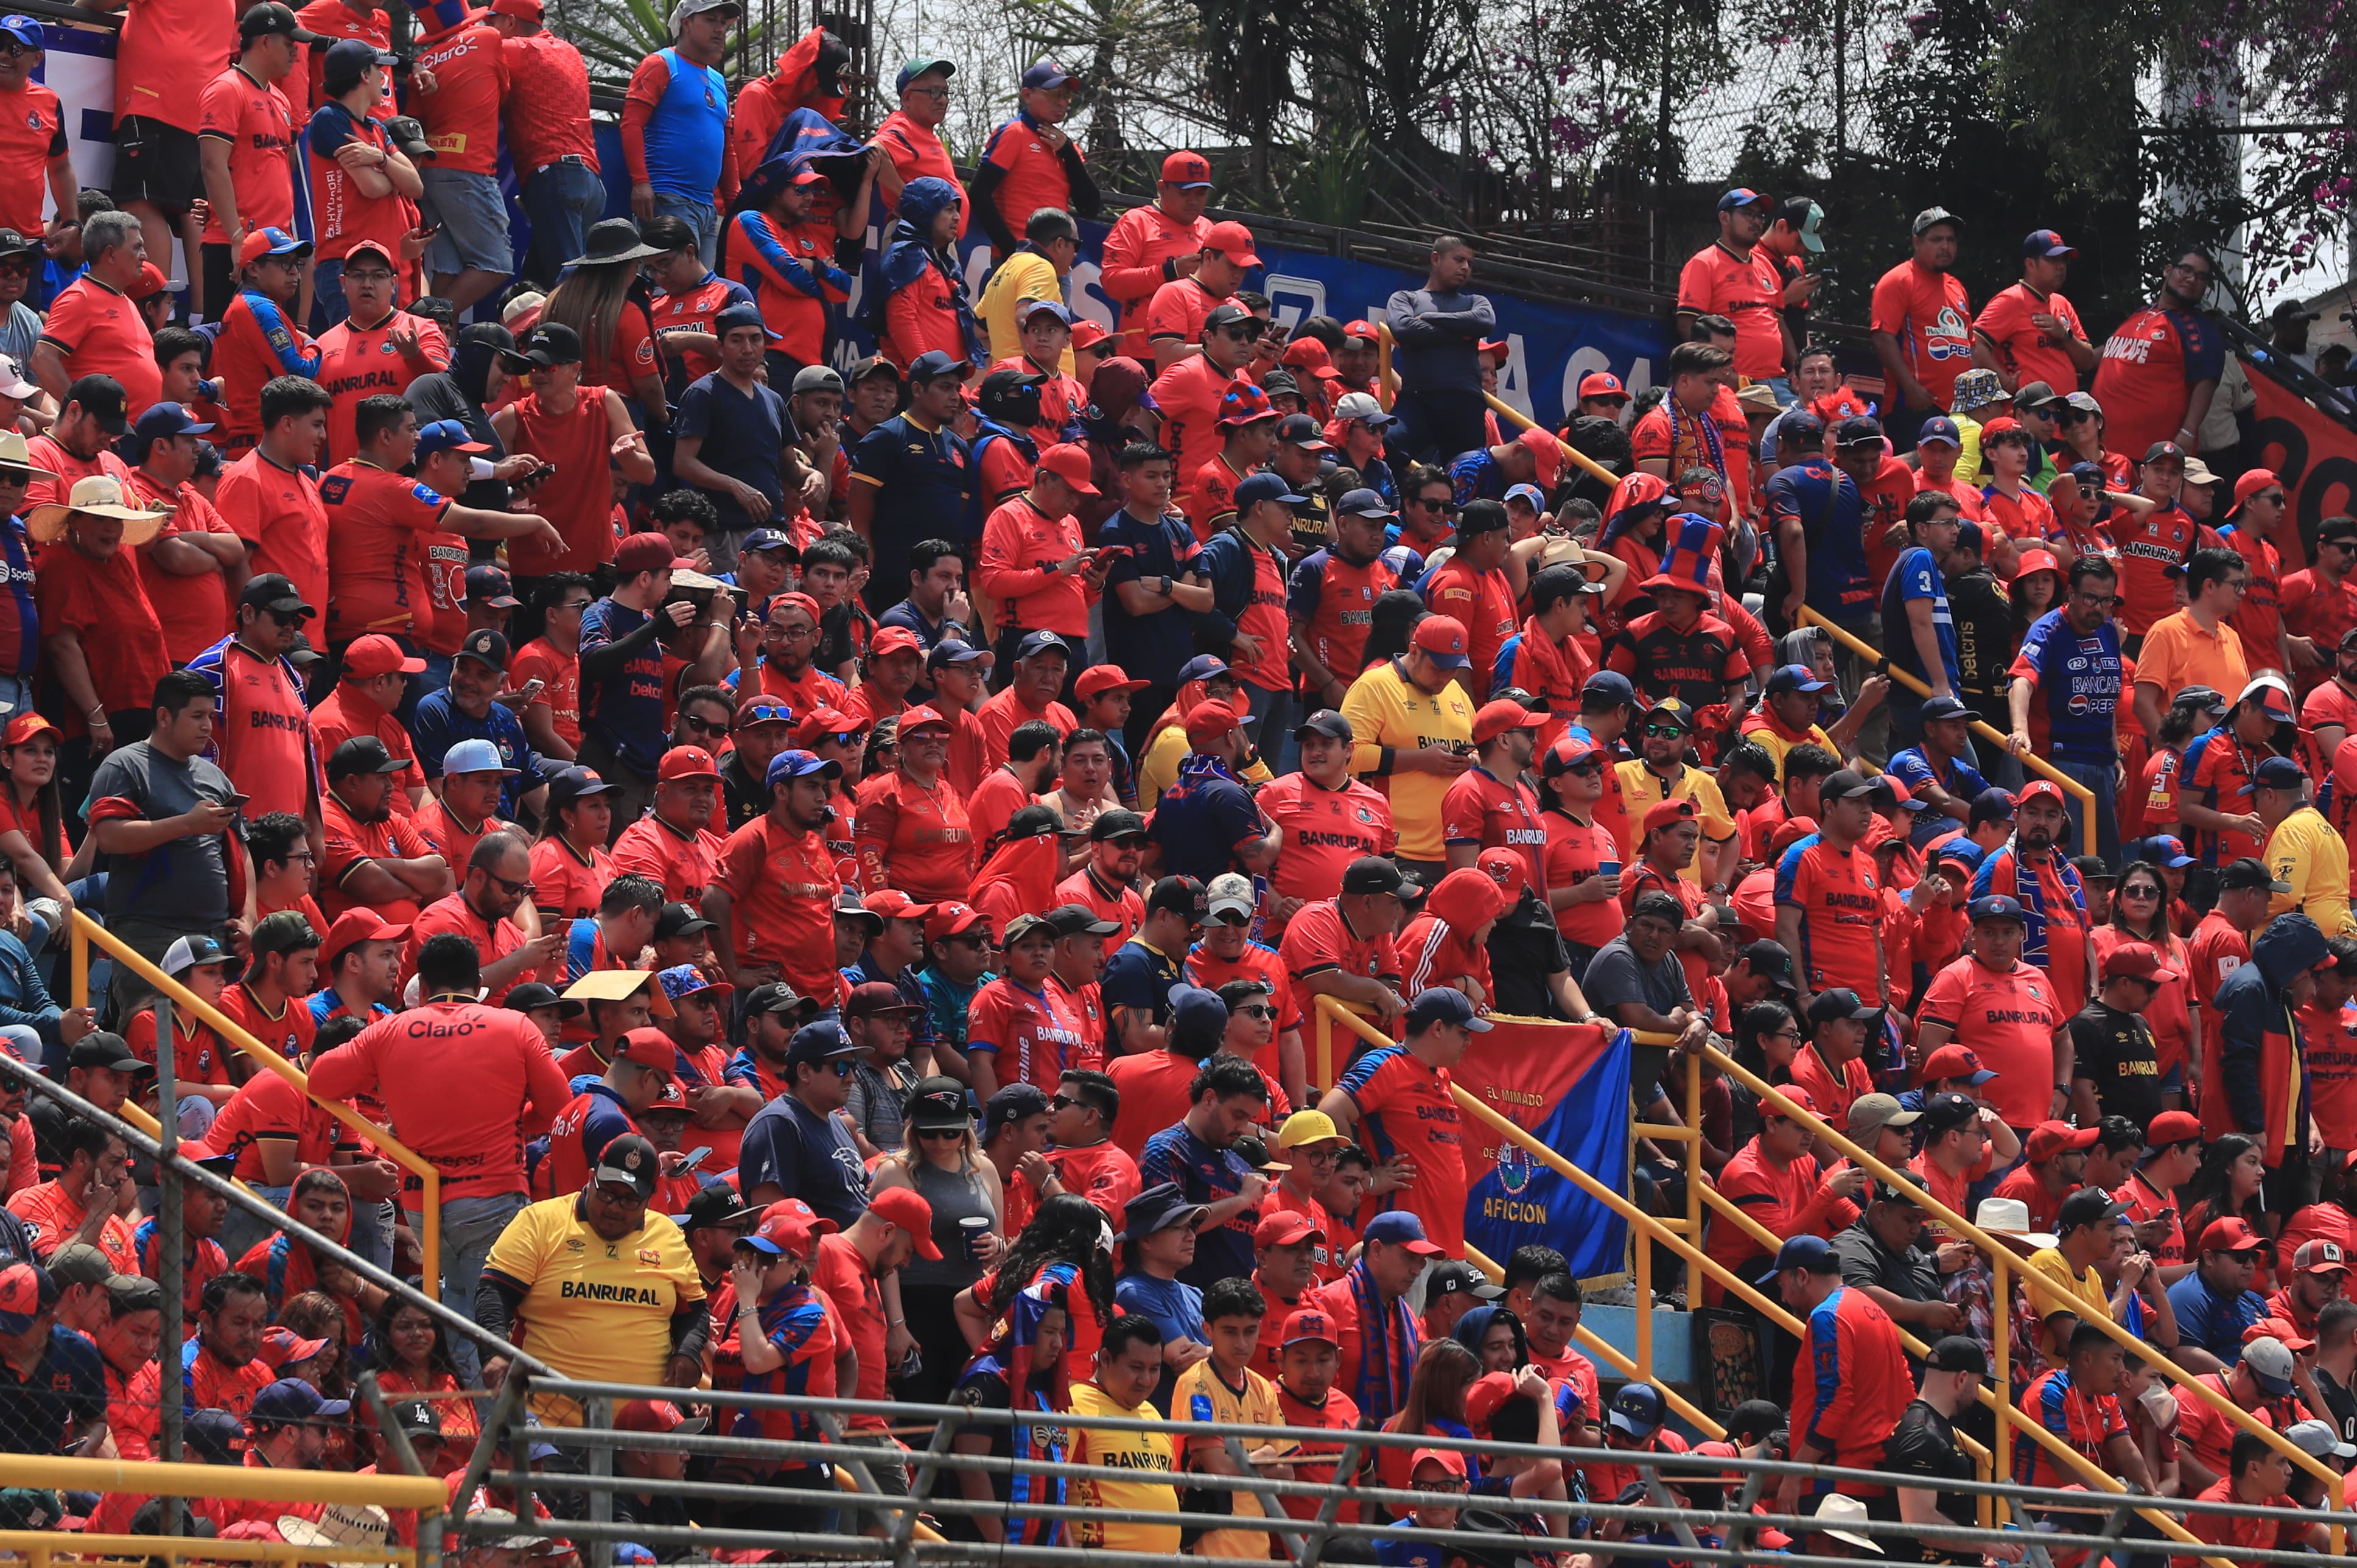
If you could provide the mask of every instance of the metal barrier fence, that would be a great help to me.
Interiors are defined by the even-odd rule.
[[[1780,1530],[1800,1545],[1823,1525],[1812,1515],[1751,1511],[1787,1477],[1874,1496],[1926,1478],[1756,1458],[1518,1444],[1412,1434],[923,1405],[651,1387],[536,1377],[530,1392],[574,1401],[592,1420],[577,1428],[533,1423],[522,1397],[505,1398],[479,1440],[468,1477],[516,1493],[514,1515],[524,1519],[553,1492],[583,1494],[587,1510],[525,1529],[577,1541],[590,1568],[607,1568],[614,1544],[770,1547],[801,1556],[896,1563],[1168,1562],[1168,1556],[1067,1544],[947,1540],[920,1523],[920,1515],[1012,1524],[1095,1524],[1249,1531],[1275,1537],[1275,1554],[1301,1568],[1315,1568],[1331,1542],[1393,1538],[1523,1552],[1558,1545],[1600,1555],[1735,1563],[1760,1562],[1759,1531]],[[1303,1481],[1286,1474],[1225,1476],[1172,1468],[1176,1491],[1224,1493],[1229,1512],[1104,1509],[1071,1499],[1010,1503],[997,1483],[1014,1477],[1139,1485],[1139,1469],[957,1452],[957,1434],[1021,1425],[1071,1431],[1158,1434],[1168,1439],[1318,1446],[1309,1464],[1335,1463],[1335,1481]],[[2001,1501],[2036,1526],[1907,1525],[1878,1521],[1842,1526],[1895,1544],[1928,1539],[1963,1551],[2035,1545],[2046,1552],[2167,1550],[2152,1535],[2130,1535],[2139,1507],[2133,1498],[1978,1480],[1937,1482],[1937,1489]],[[1469,1498],[1363,1485],[1353,1479],[1378,1451],[1431,1447],[1486,1457],[1631,1468],[1649,1490],[1646,1501]],[[915,1441],[896,1453],[864,1444],[617,1430],[609,1412],[633,1399],[690,1400],[725,1411],[792,1412],[832,1433],[846,1419],[879,1416]],[[845,1466],[861,1472],[836,1495],[709,1480],[654,1482],[615,1474],[614,1455],[626,1449],[747,1461]],[[658,1490],[667,1497],[718,1504],[832,1503],[839,1517],[833,1530],[797,1533],[616,1521],[614,1497]],[[1344,1508],[1421,1502],[1620,1525],[1654,1540],[1553,1539],[1344,1520]],[[2148,1507],[2176,1530],[2176,1516],[2223,1516],[2306,1526],[2328,1522],[2324,1514],[2229,1502],[2170,1499]],[[587,1473],[493,1467],[497,1449],[522,1455],[544,1444],[583,1455]],[[1684,1483],[1722,1486],[1737,1494],[1721,1507],[1689,1506],[1668,1490]],[[908,1466],[907,1495],[878,1491],[866,1467],[888,1459]],[[2236,1546],[2233,1563],[2298,1563],[2313,1553]],[[991,1477],[989,1499],[942,1493],[943,1475]],[[461,1535],[511,1535],[517,1526],[451,1520]],[[1248,1495],[1275,1517],[1236,1516],[1232,1499]],[[1843,1561],[1800,1552],[1772,1557],[1798,1566]]]

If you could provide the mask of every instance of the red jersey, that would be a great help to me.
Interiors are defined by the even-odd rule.
[[[319,756],[314,751],[303,684],[285,659],[260,655],[231,638],[189,664],[216,683],[216,720],[210,756],[250,799],[245,809],[250,821],[274,811],[307,816],[319,777]]]
[[[1190,952],[1181,969],[1193,983],[1214,992],[1238,980],[1250,980],[1270,987],[1272,1004],[1276,1009],[1276,1027],[1280,1033],[1300,1028],[1305,1021],[1282,958],[1276,950],[1256,942],[1247,942],[1235,959],[1221,959],[1199,943]]]
[[[496,174],[499,149],[497,129],[501,102],[510,86],[501,37],[488,26],[462,20],[457,26],[418,41],[415,68],[432,72],[434,91],[412,93],[410,103],[425,130],[437,169],[487,175]],[[542,113],[557,113],[554,105],[542,105]]]
[[[354,427],[359,403],[374,394],[402,395],[420,375],[448,369],[451,355],[441,326],[429,319],[395,309],[372,327],[363,328],[351,317],[328,328],[317,340],[319,366],[317,381],[337,400],[329,413],[324,464],[338,465],[356,459],[360,449]],[[394,348],[391,340],[395,330],[415,337],[425,364],[416,364]]]
[[[868,892],[894,886],[920,903],[963,898],[970,892],[976,847],[963,800],[945,778],[928,789],[898,770],[862,781],[855,829],[863,884]],[[833,951],[830,924],[827,952]]]
[[[1516,634],[1517,621],[1512,591],[1501,568],[1477,572],[1459,553],[1433,572],[1425,585],[1425,601],[1433,613],[1456,618],[1467,630],[1471,668],[1468,675],[1477,702],[1489,689],[1490,680],[1505,642]]]
[[[1932,273],[1910,258],[1885,273],[1873,289],[1870,319],[1871,329],[1896,337],[1903,362],[1929,393],[1937,409],[1949,407],[1956,377],[1970,365],[1972,314],[1964,285],[1952,273]]]
[[[1149,365],[1152,361],[1146,320],[1146,306],[1160,287],[1177,276],[1172,265],[1178,258],[1200,252],[1211,220],[1201,216],[1181,223],[1150,202],[1125,212],[1114,223],[1103,242],[1099,285],[1123,313],[1118,352]]]
[[[614,875],[638,874],[659,883],[664,888],[665,900],[700,905],[704,889],[714,881],[725,843],[721,835],[705,827],[684,832],[652,811],[619,833],[613,846]],[[832,927],[828,928],[831,952]]]
[[[731,944],[740,964],[774,963],[800,993],[831,1004],[843,983],[833,963],[833,902],[843,888],[834,855],[818,832],[792,833],[765,813],[732,833],[721,849],[714,881],[731,896]]]
[[[1022,724],[1037,719],[1053,725],[1060,737],[1068,737],[1079,727],[1077,719],[1062,703],[1051,701],[1043,711],[1032,709],[1017,695],[1017,689],[1010,685],[985,702],[975,714],[980,729],[986,769],[1004,767],[1008,760],[1008,743],[1013,731]]]
[[[510,684],[520,687],[537,678],[544,684],[533,705],[549,708],[550,726],[569,746],[579,747],[579,664],[577,655],[562,652],[544,637],[526,643],[512,657],[509,671]]]
[[[1071,179],[1060,151],[1053,151],[1042,143],[1035,121],[1020,113],[996,128],[983,150],[981,162],[1003,171],[1001,179],[992,195],[1009,231],[1021,235],[1030,216],[1040,208],[1070,209]],[[1082,156],[1078,143],[1068,138],[1065,145],[1075,158]]]
[[[2219,380],[2224,349],[2219,328],[2199,313],[2148,306],[2123,320],[2105,343],[2091,390],[2104,411],[2106,446],[2134,455],[2143,453],[2155,442],[2175,439],[2187,413],[2192,386]],[[2167,614],[2170,597],[2164,584],[2158,613]],[[2130,584],[2123,583],[2123,609]]]
[[[1821,836],[1814,834],[1789,847],[1777,864],[1773,894],[1778,908],[1792,907],[1800,911],[1803,952],[1795,956],[1807,971],[1811,991],[1842,986],[1855,991],[1870,1004],[1883,999],[1878,978],[1878,926],[1882,907],[1871,858],[1860,846],[1840,851]]]
[[[565,157],[576,159],[593,174],[600,169],[588,108],[588,81],[585,61],[573,45],[544,29],[531,36],[502,38],[501,54],[509,80],[503,112],[510,155],[518,176],[528,177]]]
[[[1992,347],[2006,379],[2016,386],[2031,381],[2043,381],[2061,395],[2077,390],[2079,371],[2067,351],[2030,319],[2035,315],[2048,315],[2060,320],[2070,338],[2084,339],[2085,334],[2075,308],[2059,293],[2040,295],[2026,283],[2018,282],[1991,296],[1973,323],[1974,331]]]
[[[1544,703],[1549,717],[1534,739],[1537,754],[1542,755],[1579,720],[1579,701],[1587,681],[1598,669],[1598,661],[1576,636],[1557,642],[1546,637],[1534,618],[1528,618],[1502,657],[1508,666],[1493,683],[1493,689],[1512,686]]]
[[[1024,493],[993,510],[986,521],[975,571],[975,586],[1000,604],[1002,627],[1013,627],[1024,631],[1049,630],[1071,639],[1088,636],[1089,608],[1094,598],[1080,574],[1059,571],[1059,564],[1082,549],[1080,525],[1071,514],[1051,518]]]
[[[1546,886],[1551,888],[1575,887],[1597,876],[1617,875],[1621,871],[1621,847],[1610,831],[1598,824],[1580,822],[1560,810],[1549,809],[1541,818],[1547,841],[1545,854]],[[1599,948],[1620,935],[1626,921],[1616,898],[1599,898],[1560,907],[1554,911],[1564,940],[1588,948]]]
[[[1173,1108],[1188,1103],[1187,1089],[1201,1068],[1194,1056],[1162,1049],[1114,1058],[1104,1067],[1120,1093],[1120,1107],[1109,1135],[1111,1143],[1135,1162],[1147,1141],[1156,1133],[1171,1124]]]
[[[1682,270],[1677,291],[1677,312],[1727,317],[1736,327],[1735,370],[1746,381],[1762,381],[1784,375],[1784,342],[1781,329],[1782,281],[1773,257],[1758,246],[1740,256],[1719,241],[1691,256]]]
[[[357,736],[373,736],[383,742],[390,757],[410,759],[406,767],[395,774],[391,803],[395,813],[407,818],[416,810],[409,791],[425,789],[423,769],[414,759],[414,743],[392,712],[374,703],[349,682],[340,682],[328,698],[310,713],[309,719],[315,756],[329,757],[343,741]]]
[[[834,264],[831,235],[823,236],[806,226],[784,228],[766,212],[747,210],[729,220],[724,258],[724,275],[753,295],[766,328],[775,336],[774,349],[803,363],[820,363],[824,360],[829,304],[847,299],[849,280]]]
[[[533,843],[531,859],[536,908],[565,920],[594,918],[605,888],[616,875],[609,853],[602,846],[594,846],[587,856],[560,836],[548,836]]]
[[[1243,379],[1240,374],[1220,371],[1207,357],[1196,353],[1178,361],[1156,377],[1149,391],[1162,416],[1161,444],[1174,454],[1174,472],[1180,475],[1197,475],[1222,444],[1217,424],[1222,403],[1229,387]]]
[[[2205,1012],[2214,1012],[2214,999],[2219,986],[2227,976],[2251,958],[2247,936],[2214,909],[2203,917],[2188,940],[2191,983],[2197,1002]]]
[[[1001,974],[980,987],[968,1009],[966,1049],[991,1052],[1000,1085],[1026,1082],[1051,1094],[1066,1066],[1076,1066],[1089,1047],[1084,1026],[1060,988],[1050,983],[1035,992]]]
[[[2018,962],[2009,971],[1997,972],[1968,956],[1949,964],[1933,978],[1921,1003],[1920,1021],[1938,1023],[1950,1030],[1954,1041],[1976,1053],[1986,1069],[1999,1074],[1985,1087],[1988,1100],[2009,1126],[2029,1129],[2048,1118],[2055,1082],[2053,1035],[2069,1019],[2048,976],[2033,965]]]
[[[327,609],[327,636],[337,644],[378,632],[406,636],[431,623],[431,600],[425,580],[425,537],[436,531],[451,503],[427,486],[362,459],[352,459],[328,471],[317,489],[328,516],[331,588]]]
[[[1453,781],[1442,799],[1442,825],[1445,841],[1450,844],[1470,844],[1481,849],[1502,847],[1514,851],[1524,860],[1532,887],[1544,896],[1547,888],[1545,855],[1548,836],[1539,819],[1537,799],[1522,780],[1500,780],[1477,763]]]
[[[269,1012],[242,982],[226,986],[217,1007],[261,1043],[294,1063],[309,1053],[317,1026],[307,1006],[296,1000],[287,1001],[275,1015]],[[248,1085],[262,1078],[277,1078],[274,1073],[258,1070]]]
[[[1084,866],[1056,886],[1053,897],[1057,904],[1076,904],[1092,911],[1099,919],[1114,923],[1118,929],[1103,939],[1104,955],[1108,958],[1143,926],[1145,915],[1143,897],[1133,886],[1108,886],[1099,879],[1092,866]]]
[[[1336,1086],[1358,1110],[1360,1140],[1378,1165],[1404,1155],[1417,1171],[1414,1182],[1392,1201],[1377,1200],[1378,1208],[1406,1208],[1422,1219],[1427,1238],[1451,1258],[1463,1254],[1466,1179],[1458,1114],[1447,1069],[1431,1068],[1400,1044],[1366,1050],[1352,1063]]]
[[[1279,950],[1289,977],[1297,983],[1328,971],[1388,982],[1396,988],[1402,975],[1391,932],[1374,932],[1362,936],[1352,929],[1332,897],[1305,905],[1288,924]]]
[[[358,822],[331,789],[320,797],[325,854],[318,867],[321,908],[331,920],[364,902],[342,892],[341,884],[362,861],[382,858],[416,859],[435,854],[407,816],[394,812],[380,822]],[[414,898],[404,898],[367,904],[382,918],[394,925],[414,920],[419,908]]]
[[[289,153],[295,135],[294,115],[285,92],[277,84],[263,84],[233,64],[206,86],[199,103],[199,135],[229,143],[229,174],[240,218],[249,233],[269,226],[293,231],[296,212]],[[206,243],[228,244],[220,212],[212,212],[202,236]]]
[[[337,149],[353,140],[388,153],[394,150],[380,121],[355,117],[340,101],[321,103],[314,112],[303,134],[302,142],[316,235],[315,254],[318,260],[340,260],[360,240],[372,240],[384,247],[387,254],[399,258],[401,240],[416,222],[416,209],[395,189],[381,197],[369,197],[336,158]]]
[[[200,97],[214,70],[238,53],[238,7],[230,0],[135,0],[126,9],[115,49],[113,114],[118,123],[126,116],[148,117],[195,134],[200,127]],[[38,234],[38,225],[22,232]]]
[[[1265,815],[1282,831],[1282,852],[1269,875],[1272,887],[1282,897],[1308,901],[1330,897],[1340,886],[1342,873],[1353,860],[1371,855],[1389,855],[1398,843],[1389,800],[1359,779],[1347,776],[1341,789],[1327,789],[1299,771],[1282,775],[1260,789],[1255,798]]]
[[[1347,686],[1364,669],[1364,647],[1371,630],[1372,603],[1400,584],[1396,573],[1381,559],[1353,564],[1331,548],[1314,552],[1295,567],[1288,582],[1287,610],[1297,645],[1305,648]]]
[[[972,214],[972,203],[946,149],[934,131],[919,124],[897,109],[879,123],[873,143],[890,159],[903,182],[928,176],[943,179],[957,188],[960,216],[957,238],[964,238]]]
[[[133,550],[119,547],[104,562],[95,561],[62,541],[43,552],[34,584],[43,641],[67,631],[76,634],[98,702],[110,714],[147,708],[156,682],[172,668],[159,619],[145,590]],[[75,702],[58,715],[60,729],[70,738],[89,734],[89,717]]]
[[[1755,1220],[1781,1238],[1806,1235],[1830,1236],[1839,1198],[1821,1175],[1817,1159],[1804,1153],[1783,1165],[1770,1158],[1755,1137],[1727,1161],[1717,1183],[1721,1193]],[[1714,1216],[1706,1226],[1705,1253],[1744,1277],[1755,1277],[1770,1255],[1745,1230]],[[1723,1293],[1713,1283],[1706,1292],[1714,1303]]]
[[[2325,669],[2298,671],[2295,683],[2304,692],[2330,682],[2331,654],[2338,648],[2341,636],[2357,624],[2357,580],[2345,575],[2337,583],[2330,583],[2314,569],[2304,569],[2285,575],[2277,587],[2283,622],[2294,636],[2312,639],[2319,654],[2325,656]]]
[[[136,553],[141,579],[157,616],[170,659],[184,665],[232,630],[224,575],[218,569],[191,575],[177,575],[156,564],[152,549],[143,547]],[[134,475],[135,505],[168,512],[158,532],[158,540],[195,533],[233,534],[233,531],[199,490],[185,481],[168,490],[142,470]]]
[[[2104,1451],[2111,1439],[2128,1434],[2127,1425],[2116,1395],[2091,1395],[2073,1386],[2067,1368],[2054,1368],[2038,1376],[2021,1396],[2020,1408],[2025,1417],[2103,1469],[2109,1469]],[[2062,1470],[2040,1444],[2025,1434],[2016,1439],[2015,1473],[2024,1485],[2062,1487],[2078,1485],[2075,1476]]]
[[[2280,653],[2283,619],[2279,580],[2282,575],[2280,553],[2273,542],[2260,538],[2246,528],[2236,526],[2224,531],[2225,544],[2243,557],[2248,572],[2248,586],[2228,621],[2242,637],[2252,668],[2288,668]]]
[[[161,371],[155,361],[152,336],[135,304],[128,296],[87,272],[58,294],[41,327],[41,339],[51,343],[64,358],[67,376],[77,380],[94,373],[113,376],[124,387],[127,416],[134,420],[162,395]]]
[[[1203,322],[1211,309],[1231,296],[1214,295],[1191,274],[1159,285],[1146,306],[1146,319],[1149,355],[1155,344],[1172,343],[1193,345],[1200,341]]]
[[[307,471],[283,467],[255,449],[229,465],[216,488],[215,507],[249,547],[249,566],[252,574],[277,573],[287,576],[306,602],[318,607],[328,603],[328,519],[317,483]]]
[[[298,48],[296,72],[288,78],[290,100],[296,92],[304,95],[298,107],[306,115],[324,101],[324,64],[326,52],[333,41],[350,38],[369,42],[382,50],[392,48],[388,17],[377,11],[361,9],[339,0],[313,0],[296,10],[298,20],[305,29],[321,35],[322,43]],[[389,95],[370,110],[374,118],[384,119],[396,113]]]

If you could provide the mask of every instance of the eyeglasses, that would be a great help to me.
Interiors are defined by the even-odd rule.
[[[552,613],[567,613],[577,614],[584,613],[593,601],[587,598],[576,599],[568,599],[553,607]]]
[[[2083,593],[2074,593],[2072,597],[2092,608],[2107,610],[2115,607],[2119,602],[2118,596],[2096,596]]]
[[[1676,725],[1661,725],[1649,723],[1644,726],[1642,734],[1652,737],[1675,737],[1684,736],[1688,733],[1684,726]]]
[[[2319,547],[2345,552],[2357,551],[2357,540],[2336,538],[2319,541]]]
[[[2066,407],[2064,411],[2054,416],[2059,424],[2073,424],[2093,417],[2088,411]]]
[[[390,270],[371,268],[359,271],[347,270],[342,276],[348,284],[383,285],[392,283],[394,274]]]
[[[2249,586],[2248,579],[2222,579],[2222,585],[2236,594],[2247,593]]]
[[[912,87],[907,90],[904,96],[914,96],[946,102],[951,96],[951,90],[945,86]]]
[[[2168,270],[2176,272],[2206,288],[2214,281],[2214,273],[2207,267],[2198,268],[2187,266],[2180,263],[2171,263]]]
[[[1256,1004],[1241,1006],[1237,1011],[1245,1015],[1261,1019],[1273,1019],[1275,1015],[1275,1010],[1271,1005]]]
[[[813,637],[817,634],[816,627],[806,627],[797,628],[780,626],[772,626],[770,629],[785,639],[797,640]]]
[[[0,45],[0,53],[12,59],[40,52],[39,50],[17,41],[12,40]]]
[[[710,721],[689,714],[682,714],[679,721],[688,729],[695,733],[714,736],[724,735],[728,732],[729,725],[726,720]]]
[[[1456,1495],[1467,1493],[1469,1489],[1468,1483],[1463,1480],[1451,1478],[1437,1481],[1416,1483],[1415,1490],[1426,1492]]]

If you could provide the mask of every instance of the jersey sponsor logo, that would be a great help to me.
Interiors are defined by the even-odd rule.
[[[628,1284],[611,1284],[596,1282],[566,1280],[561,1283],[560,1300],[582,1300],[628,1305],[655,1306],[662,1305],[659,1294],[651,1288]],[[642,1251],[640,1255],[643,1261],[647,1255]]]

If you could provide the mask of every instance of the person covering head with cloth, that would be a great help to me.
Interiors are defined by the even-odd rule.
[[[516,1215],[490,1251],[474,1302],[475,1320],[504,1338],[528,1333],[536,1355],[571,1377],[693,1388],[703,1375],[702,1358],[710,1329],[703,1286],[680,1228],[666,1215],[647,1210],[658,1179],[658,1153],[643,1137],[630,1133],[606,1145],[582,1190],[531,1204]],[[549,1397],[533,1402],[538,1418],[569,1425],[583,1419],[577,1403]],[[495,1383],[506,1374],[506,1360],[496,1356],[484,1367],[484,1378]]]

